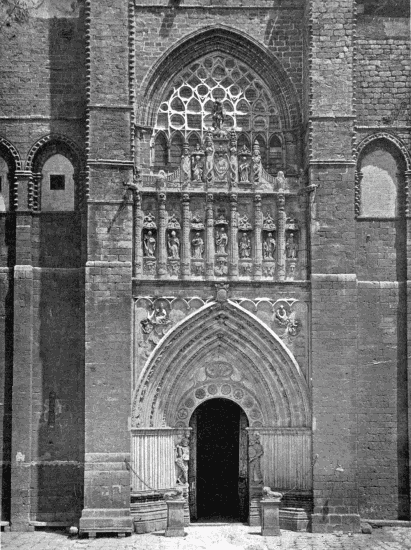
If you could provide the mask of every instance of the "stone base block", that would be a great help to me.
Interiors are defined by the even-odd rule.
[[[309,520],[308,516],[306,512],[303,508],[284,508],[280,509],[279,514],[279,518],[280,528],[285,530],[296,531],[307,531]]]
[[[131,534],[134,530],[132,518],[129,509],[84,509],[80,521],[79,531],[80,535],[87,534],[91,537],[95,537],[97,533],[104,533]]]
[[[312,533],[331,533],[337,531],[341,531],[345,533],[351,532],[352,533],[359,533],[361,529],[360,515],[356,514],[332,514],[326,515],[317,513],[312,515]]]
[[[262,528],[261,532],[262,536],[280,536],[281,534],[279,524],[279,511],[280,501],[271,499],[262,499],[261,502],[261,508]]]
[[[167,508],[167,527],[165,533],[165,537],[180,537],[185,536],[184,525],[184,511],[185,499],[166,500]]]

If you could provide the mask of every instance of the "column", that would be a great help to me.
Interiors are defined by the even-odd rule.
[[[238,277],[238,241],[237,237],[238,229],[237,201],[238,199],[237,194],[230,194],[230,231],[229,254],[229,273],[230,277],[234,278]]]
[[[206,265],[206,278],[210,280],[210,279],[214,279],[214,215],[213,206],[214,198],[212,194],[207,194],[206,201],[206,253],[205,257]]]
[[[261,195],[255,195],[254,200],[254,279],[257,280],[261,279],[262,273],[262,247],[261,234],[262,230],[263,218],[261,208],[262,201],[261,200]]]
[[[161,280],[167,278],[167,265],[166,230],[166,193],[159,193],[158,198],[158,235],[157,233],[158,240],[157,244],[158,246],[158,276]]]
[[[331,26],[322,0],[311,0],[305,15],[305,26],[309,31],[309,39],[304,46],[304,55],[310,66],[310,83],[306,96],[308,133],[306,137],[309,174],[309,184],[320,184],[315,195],[316,204],[310,230],[310,244],[312,307],[311,319],[312,403],[315,426],[313,433],[313,455],[319,457],[313,469],[314,511],[312,518],[312,532],[332,532],[335,528],[353,532],[360,530],[358,482],[358,416],[352,413],[357,410],[358,336],[358,291],[356,269],[356,225],[354,212],[355,166],[352,151],[355,115],[353,70],[356,2],[352,0],[335,0]],[[336,473],[336,459],[344,469],[343,475]],[[334,420],[330,429],[330,417]]]
[[[182,223],[182,234],[181,257],[181,271],[183,279],[188,279],[190,276],[190,211],[189,207],[190,203],[190,199],[189,194],[183,194],[182,201],[183,210]]]
[[[134,529],[130,511],[130,473],[125,466],[130,456],[130,436],[128,425],[130,405],[132,310],[133,218],[132,204],[124,203],[124,188],[119,181],[131,181],[135,164],[133,141],[133,103],[128,70],[129,58],[135,55],[126,30],[132,23],[133,14],[128,3],[114,3],[109,0],[85,3],[85,21],[87,80],[87,104],[86,135],[87,171],[89,175],[89,195],[87,207],[87,260],[85,272],[85,454],[84,507],[80,521],[80,532],[94,535],[98,532],[128,533]],[[108,63],[114,47],[117,53],[117,63]],[[113,231],[107,232],[108,220],[113,220]],[[119,204],[123,205],[120,217],[118,213]]]
[[[33,351],[33,278],[32,255],[32,213],[28,205],[32,203],[31,194],[31,172],[16,171],[16,190],[15,199],[17,204],[15,213],[16,225],[16,263],[14,269],[14,317],[12,418],[11,483],[11,531],[31,531],[35,529],[29,525],[31,507],[31,472],[32,447],[31,443],[33,426],[32,409]]]
[[[286,223],[285,202],[285,196],[283,193],[279,193],[277,197],[277,225],[278,229],[277,234],[277,280],[284,281],[286,276],[286,268],[285,245],[285,227]]]

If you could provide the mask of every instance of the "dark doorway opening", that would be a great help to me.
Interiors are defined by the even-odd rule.
[[[190,461],[190,498],[191,518],[206,521],[246,521],[248,516],[248,490],[247,433],[245,429],[248,424],[245,413],[237,404],[226,399],[217,398],[205,402],[196,409],[191,420],[190,424],[193,429],[193,452],[195,459]]]

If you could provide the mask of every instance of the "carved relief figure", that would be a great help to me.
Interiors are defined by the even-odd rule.
[[[263,243],[263,258],[266,260],[273,260],[276,247],[276,242],[274,238],[273,237],[272,233],[268,233],[267,237],[266,238]]]
[[[263,478],[261,470],[261,457],[263,456],[264,452],[263,448],[260,441],[260,435],[257,433],[250,435],[249,450],[249,475],[250,483],[263,483]]]
[[[295,259],[297,258],[298,248],[297,244],[295,241],[293,232],[292,234],[291,232],[287,240],[286,247],[286,252],[287,258],[296,260]]]
[[[180,485],[187,484],[188,482],[188,474],[189,452],[189,440],[187,436],[183,436],[180,442],[176,444],[175,449],[175,462],[178,468],[179,472],[176,483]]]
[[[226,250],[228,243],[228,236],[226,232],[224,227],[222,227],[217,234],[215,239],[216,247],[216,254],[227,254]]]
[[[175,231],[171,231],[171,232],[168,237],[168,250],[169,258],[176,259],[180,258],[179,257],[179,253],[180,241],[178,237],[177,236]]]
[[[227,173],[229,168],[229,164],[224,151],[219,151],[218,153],[218,157],[216,160],[214,167],[215,172],[215,176],[218,181],[227,181]]]
[[[246,232],[243,232],[239,244],[239,255],[241,259],[250,258],[251,254],[251,242]]]
[[[153,231],[148,231],[145,235],[143,243],[144,249],[144,255],[147,257],[155,257],[156,243],[156,239],[152,232]]]
[[[195,259],[201,259],[203,258],[204,248],[204,242],[199,232],[197,232],[191,242],[192,248],[192,258]]]
[[[279,326],[284,328],[284,333],[280,337],[287,343],[289,343],[289,337],[295,337],[298,333],[300,329],[300,322],[296,318],[296,312],[291,312],[288,316],[286,309],[282,303],[278,308],[275,313],[274,318],[276,322]]]

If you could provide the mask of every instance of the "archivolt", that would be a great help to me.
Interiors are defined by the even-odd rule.
[[[268,49],[251,37],[223,25],[216,25],[212,27],[205,27],[185,37],[164,54],[152,68],[143,82],[136,111],[138,125],[153,127],[158,109],[166,91],[172,80],[183,68],[208,53],[219,52],[235,57],[247,65],[253,68],[266,83],[270,89],[279,106],[283,129],[294,128],[300,124],[300,110],[297,92],[281,63]]]
[[[31,170],[35,172],[39,170],[47,159],[53,154],[60,153],[66,156],[70,160],[77,171],[84,170],[84,156],[82,151],[78,145],[72,140],[66,136],[61,134],[48,134],[39,139],[31,148],[28,155],[26,163],[26,170]]]
[[[406,166],[406,170],[411,170],[411,156],[405,144],[395,135],[384,131],[371,134],[367,136],[360,142],[356,148],[355,153],[355,158],[358,160],[369,145],[379,140],[385,140],[394,145],[402,155],[404,159]]]
[[[235,303],[229,302],[207,304],[177,325],[156,347],[140,377],[133,399],[132,425],[136,427],[158,427],[162,426],[181,427],[187,424],[192,410],[203,400],[215,397],[223,397],[238,402],[249,415],[250,425],[288,427],[310,426],[310,408],[308,387],[296,361],[275,333],[261,323],[259,319]],[[220,365],[228,365],[224,370]]]
[[[0,150],[4,150],[6,156],[12,160],[13,166],[12,168],[16,170],[22,170],[22,165],[20,155],[15,146],[10,142],[6,139],[0,136]],[[7,160],[9,159],[4,159]]]

